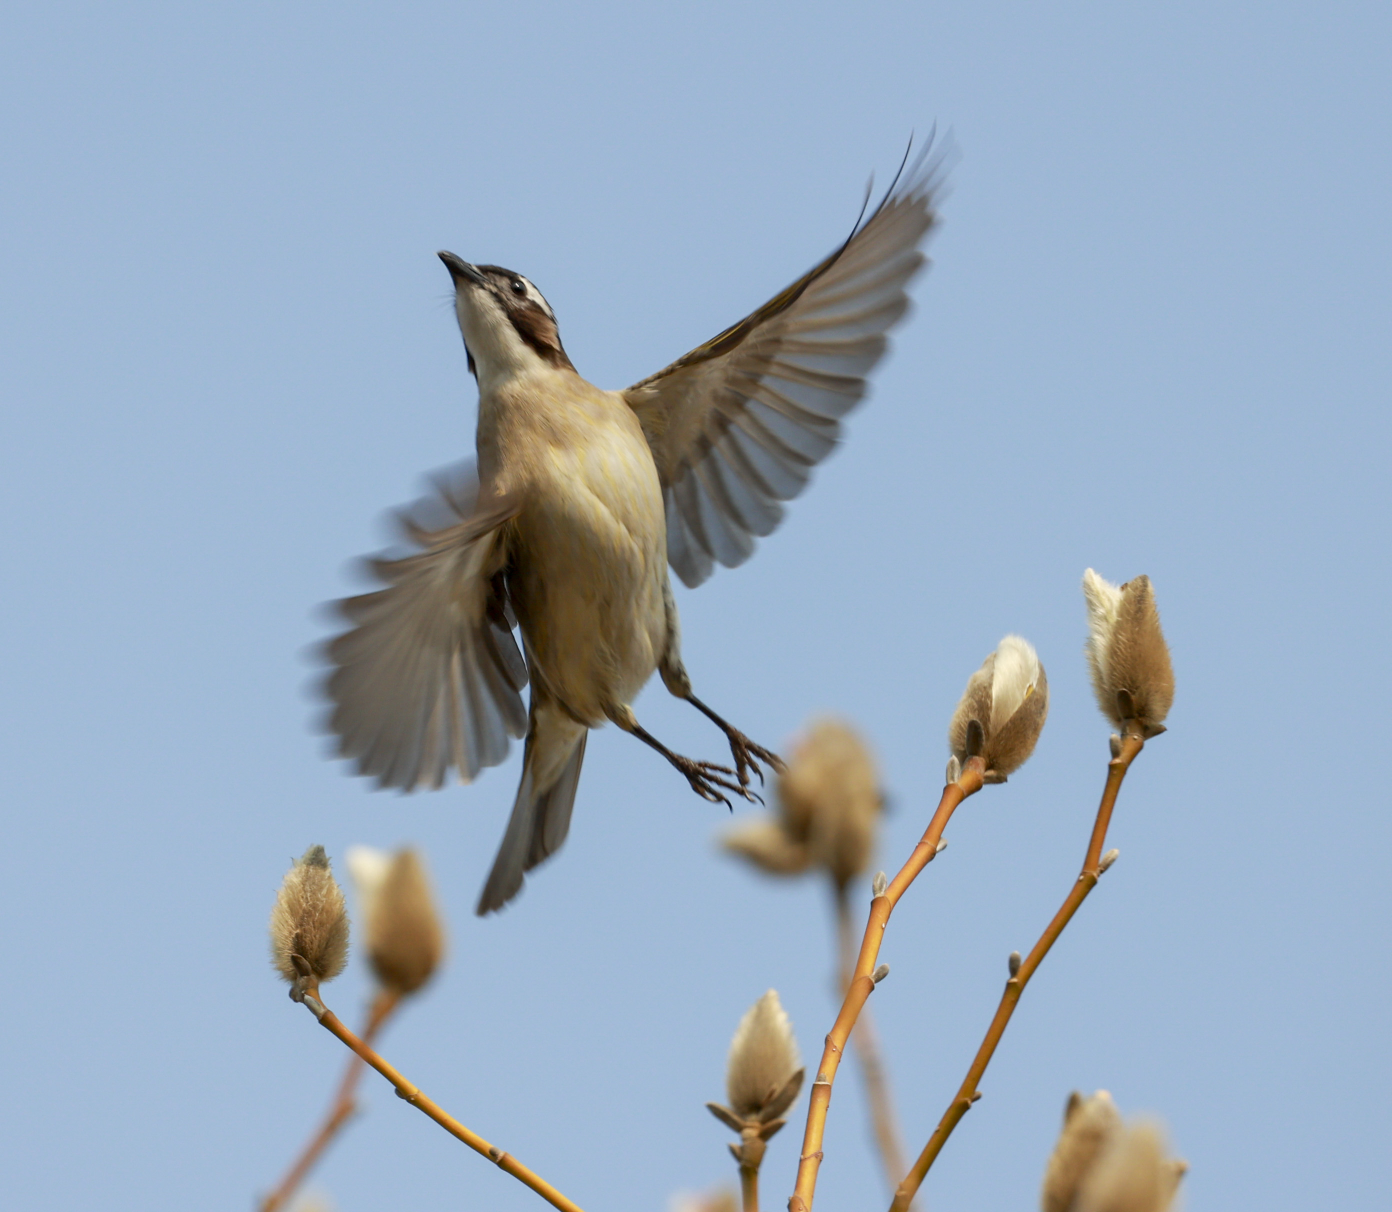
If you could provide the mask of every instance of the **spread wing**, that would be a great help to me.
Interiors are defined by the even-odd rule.
[[[380,786],[413,790],[422,786],[441,787],[451,766],[466,783],[483,769],[505,760],[511,738],[524,736],[528,717],[520,693],[529,677],[511,630],[515,623],[505,594],[506,522],[518,512],[514,500],[492,496],[481,500],[474,468],[469,464],[436,483],[437,495],[418,503],[398,517],[404,536],[415,550],[393,559],[382,555],[365,563],[385,588],[341,601],[337,608],[354,626],[327,644],[326,657],[335,667],[325,685],[333,704],[328,725],[339,737],[339,754],[356,760],[358,773],[375,777]]]
[[[930,156],[931,143],[841,247],[757,311],[623,394],[639,418],[654,455],[664,491],[670,564],[689,588],[707,579],[715,561],[733,568],[753,553],[755,537],[770,534],[782,518],[782,502],[794,498],[807,483],[811,470],[839,441],[840,420],[865,394],[866,378],[887,349],[887,331],[909,308],[906,286],[926,260],[919,247],[937,221],[935,205],[943,178],[943,156]]]

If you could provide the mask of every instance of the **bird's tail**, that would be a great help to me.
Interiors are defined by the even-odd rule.
[[[506,831],[475,911],[480,916],[499,910],[521,891],[526,873],[559,849],[567,836],[589,730],[550,705],[537,705],[534,700],[526,741],[521,781]]]

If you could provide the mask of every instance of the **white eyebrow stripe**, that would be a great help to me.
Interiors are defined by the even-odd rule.
[[[518,275],[519,280],[523,282],[529,299],[534,302],[538,303],[551,319],[555,320],[554,312],[542,294],[529,279],[522,275]]]

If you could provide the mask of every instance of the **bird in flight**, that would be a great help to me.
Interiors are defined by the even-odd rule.
[[[923,151],[835,251],[757,310],[655,374],[622,391],[601,390],[580,376],[562,346],[554,311],[527,277],[440,252],[454,285],[456,314],[479,393],[476,460],[437,480],[434,494],[400,516],[409,551],[368,562],[382,588],[338,603],[351,628],[328,643],[330,728],[359,773],[404,791],[442,786],[452,769],[463,783],[506,758],[510,737],[526,737],[521,782],[500,848],[477,905],[479,915],[498,910],[521,891],[525,873],[558,850],[567,835],[589,730],[609,720],[663,755],[706,800],[729,803],[729,793],[754,799],[749,776],[783,764],[696,697],[681,657],[679,622],[667,566],[689,587],[746,560],[839,439],[840,419],[862,398],[869,373],[887,350],[886,333],[908,310],[907,285],[926,261],[920,247],[937,222],[943,159]],[[655,670],[670,693],[690,703],[724,732],[731,750],[730,767],[674,753],[640,725],[630,705]]]

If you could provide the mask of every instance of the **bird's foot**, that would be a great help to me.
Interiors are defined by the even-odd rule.
[[[722,803],[732,810],[732,804],[723,791],[731,792],[751,802],[763,803],[763,799],[747,787],[747,777],[736,783],[721,776],[735,776],[736,772],[730,768],[710,762],[698,761],[672,753],[668,759],[687,779],[693,791],[709,802]]]
[[[727,726],[725,730],[735,764],[738,779],[742,787],[748,787],[750,771],[758,775],[762,787],[765,781],[765,775],[759,763],[767,765],[780,774],[786,772],[786,763],[775,753],[757,744],[737,729]]]
[[[759,762],[767,765],[780,774],[786,772],[786,763],[775,753],[755,743],[694,695],[688,692],[685,696],[689,702],[720,728],[727,738],[735,765],[735,774],[742,789],[748,789],[750,770],[758,775],[762,786],[766,778]]]

